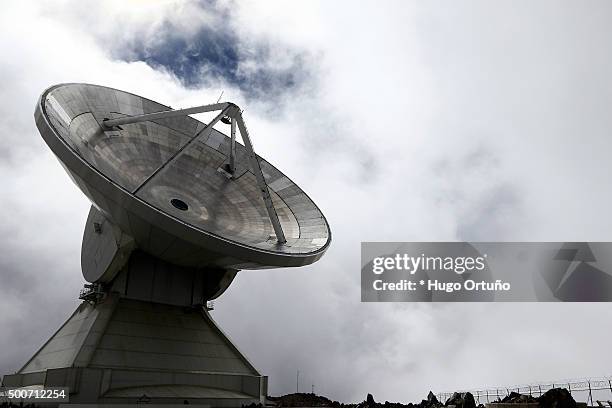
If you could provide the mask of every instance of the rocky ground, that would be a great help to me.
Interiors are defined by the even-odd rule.
[[[316,395],[312,393],[297,393],[285,395],[278,397],[269,397],[269,401],[277,407],[321,407],[344,408],[484,408],[483,404],[477,405],[472,393],[456,393],[442,404],[433,393],[429,392],[427,398],[418,403],[401,403],[385,401],[384,403],[376,402],[371,394],[367,394],[365,401],[355,404],[346,404],[331,400],[325,397]],[[526,395],[522,395],[514,392],[502,399],[494,402],[514,404],[525,403],[537,403],[539,408],[576,408],[576,402],[568,391],[562,387],[549,390],[538,398]]]

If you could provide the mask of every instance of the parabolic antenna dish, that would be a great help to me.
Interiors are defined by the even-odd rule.
[[[46,142],[78,186],[103,216],[132,238],[137,248],[171,263],[191,267],[215,267],[227,269],[254,269],[308,265],[318,260],[329,246],[331,235],[327,221],[312,200],[291,180],[268,162],[257,155],[273,206],[287,241],[283,243],[278,241],[247,149],[241,144],[235,142],[235,166],[231,176],[226,170],[230,162],[231,138],[190,116],[167,117],[109,127],[104,125],[105,121],[170,110],[167,106],[133,94],[111,88],[87,84],[60,84],[47,89],[40,98],[35,113],[37,127]]]

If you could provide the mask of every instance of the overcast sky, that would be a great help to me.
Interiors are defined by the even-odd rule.
[[[16,371],[74,310],[83,280],[80,271],[80,244],[89,203],[68,178],[39,135],[32,118],[36,100],[45,87],[62,82],[88,82],[119,88],[177,107],[215,102],[223,90],[225,98],[246,108],[245,116],[257,150],[303,188],[323,210],[333,230],[332,247],[317,264],[298,269],[241,272],[225,295],[217,301],[213,317],[261,372],[269,376],[272,396],[295,391],[295,373],[299,368],[302,391],[314,385],[317,393],[346,402],[363,400],[368,391],[378,400],[417,401],[431,389],[438,391],[611,374],[612,305],[608,304],[360,304],[360,241],[426,241],[431,240],[612,241],[610,162],[612,119],[612,3],[602,1],[464,2],[270,2],[78,1],[47,2],[3,1],[0,7],[0,181],[0,374]]]

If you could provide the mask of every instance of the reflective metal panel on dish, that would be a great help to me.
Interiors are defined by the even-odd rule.
[[[268,162],[258,158],[287,242],[281,245],[277,241],[244,146],[236,143],[236,170],[231,178],[224,170],[229,161],[230,139],[216,130],[190,146],[153,179],[148,178],[168,162],[205,124],[187,116],[176,117],[123,125],[109,129],[101,125],[104,120],[168,110],[169,107],[129,93],[106,87],[84,84],[62,84],[50,88],[43,93],[36,108],[36,123],[44,139],[78,186],[108,219],[133,238],[139,248],[163,259],[183,266],[247,269],[307,265],[319,259],[328,247],[331,237],[328,225],[323,215],[311,199],[292,181]]]

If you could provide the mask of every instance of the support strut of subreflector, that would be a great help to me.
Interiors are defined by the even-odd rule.
[[[135,193],[164,171],[169,165],[173,163],[185,152],[188,147],[212,131],[214,125],[225,117],[231,118],[231,136],[229,166],[230,174],[235,172],[235,144],[236,126],[239,129],[250,161],[250,166],[254,174],[270,220],[279,244],[285,244],[286,240],[263,173],[258,156],[256,155],[241,112],[238,106],[227,102],[219,103],[175,110],[170,110],[139,115],[129,116],[113,119],[105,119],[102,123],[102,128],[111,129],[120,125],[156,120],[199,113],[221,111],[204,129],[197,133],[168,160],[138,186],[134,192]]]

